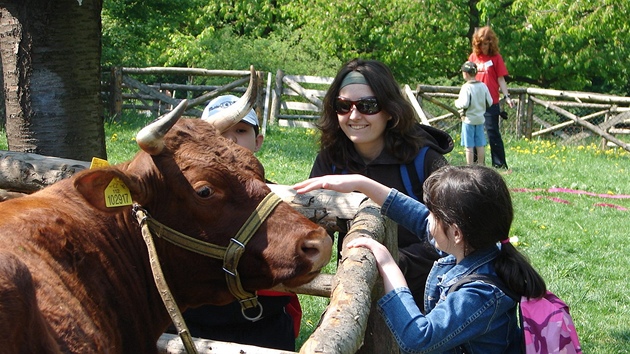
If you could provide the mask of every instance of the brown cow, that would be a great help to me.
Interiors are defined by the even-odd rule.
[[[209,123],[195,119],[181,119],[156,143],[147,143],[146,138],[137,137],[151,154],[141,150],[131,161],[115,166],[83,171],[31,195],[0,203],[0,351],[4,353],[155,353],[157,340],[171,321],[154,283],[146,245],[129,206],[106,207],[106,187],[116,177],[127,186],[134,202],[140,204],[153,219],[182,233],[225,248],[259,203],[270,191],[265,183],[263,167],[250,152],[220,137]],[[244,289],[251,291],[271,287],[277,284],[296,286],[312,280],[331,257],[331,240],[325,231],[284,203],[280,203],[263,223],[246,246],[237,268]],[[225,304],[235,299],[227,289],[222,261],[192,252],[156,237],[155,244],[165,279],[180,309],[211,302],[216,305]]]

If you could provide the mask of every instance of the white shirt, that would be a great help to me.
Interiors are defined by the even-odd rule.
[[[455,102],[456,108],[465,110],[464,123],[475,125],[483,124],[485,120],[484,115],[487,107],[491,106],[493,101],[487,86],[483,83],[473,79],[468,81],[461,87],[458,98]]]

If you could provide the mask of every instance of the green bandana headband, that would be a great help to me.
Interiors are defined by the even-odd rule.
[[[342,81],[340,88],[340,89],[348,85],[353,84],[360,84],[369,85],[364,76],[360,72],[356,71],[351,71],[346,75]]]

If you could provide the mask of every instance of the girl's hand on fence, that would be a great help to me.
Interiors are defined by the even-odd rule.
[[[350,250],[350,248],[356,248],[363,247],[369,249],[374,255],[378,264],[382,264],[386,263],[390,261],[396,263],[388,250],[384,245],[373,239],[368,237],[359,237],[355,239],[348,242],[347,246]]]
[[[368,237],[359,237],[347,243],[348,249],[362,247],[368,248],[373,254],[375,258],[379,272],[384,281],[384,286],[386,293],[396,288],[404,287],[408,287],[407,283],[402,272],[386,247],[377,241]]]

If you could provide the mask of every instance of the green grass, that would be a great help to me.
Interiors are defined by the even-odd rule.
[[[513,173],[503,175],[513,193],[515,217],[510,236],[518,236],[518,248],[525,253],[546,280],[549,288],[569,304],[585,353],[630,353],[630,288],[627,273],[630,268],[630,243],[628,239],[630,227],[630,198],[618,199],[578,194],[549,192],[549,188],[560,187],[612,196],[630,194],[630,154],[620,149],[600,150],[594,145],[564,146],[552,140],[516,140],[507,136],[505,141],[507,158]],[[265,142],[257,156],[265,166],[268,178],[278,183],[290,185],[307,177],[316,154],[316,132],[307,129],[270,127],[267,132]],[[117,122],[107,122],[106,127],[107,152],[111,163],[115,163],[130,159],[137,150],[134,140],[135,133],[150,119],[124,116]],[[298,348],[315,329],[328,300],[324,298],[300,295],[304,314]],[[455,149],[447,157],[452,164],[462,164],[465,160],[461,146],[456,140]],[[4,134],[0,134],[0,148],[6,149]],[[324,272],[333,273],[335,268],[333,260]],[[612,206],[619,206],[628,210],[620,210]]]

